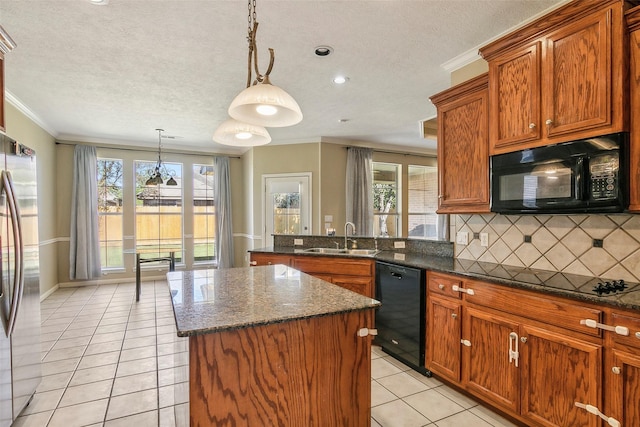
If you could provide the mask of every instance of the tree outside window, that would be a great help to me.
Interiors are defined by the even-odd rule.
[[[103,269],[115,268],[122,268],[124,264],[123,254],[123,162],[119,159],[109,159],[99,158],[97,164],[97,175],[98,207],[101,265]]]
[[[400,213],[398,207],[400,206],[399,199],[400,190],[399,181],[401,174],[401,165],[388,163],[377,162],[373,162],[373,196],[374,218],[374,236],[391,237],[399,237],[401,233],[400,220]]]

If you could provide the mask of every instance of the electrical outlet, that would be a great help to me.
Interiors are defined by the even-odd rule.
[[[294,245],[303,245],[303,239],[294,239]]]
[[[488,247],[489,245],[489,237],[488,233],[480,233],[479,238],[480,236],[480,245],[484,247]]]
[[[402,249],[405,248],[405,242],[403,241],[395,241],[394,244],[394,248],[398,249]]]
[[[458,244],[467,245],[468,243],[468,232],[460,231],[456,233],[456,243]]]
[[[331,215],[325,215],[324,217],[324,221],[327,222],[333,222],[333,216]]]

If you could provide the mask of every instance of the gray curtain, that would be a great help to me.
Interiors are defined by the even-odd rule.
[[[346,178],[346,217],[347,221],[354,223],[356,228],[356,234],[362,236],[373,236],[373,183],[372,158],[373,150],[369,148],[363,148],[349,147],[347,155]]]
[[[69,274],[71,279],[85,280],[100,277],[101,272],[98,215],[97,170],[97,159],[95,147],[76,145],[74,152],[74,170],[73,174],[70,240],[70,270]]]
[[[230,176],[229,169],[229,161],[228,157],[214,157],[214,178],[214,199],[216,215],[216,252],[218,268],[229,268],[234,266],[233,228],[232,225]]]

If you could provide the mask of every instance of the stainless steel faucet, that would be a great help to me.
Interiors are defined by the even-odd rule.
[[[347,235],[348,226],[351,225],[352,227],[352,235],[355,234],[356,231],[355,224],[351,222],[346,222],[345,224],[344,235],[345,233],[344,242],[344,248],[347,249],[348,249],[348,233]]]

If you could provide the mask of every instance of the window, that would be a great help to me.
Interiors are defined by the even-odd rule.
[[[397,164],[377,162],[373,162],[373,194],[374,216],[374,236],[395,237],[401,237],[401,228],[399,206],[401,206],[400,199],[400,187],[401,165]]]
[[[163,184],[155,185],[145,185],[156,166],[156,162],[144,161],[135,161],[135,195],[135,232],[136,250],[160,257],[169,256],[169,252],[174,251],[176,262],[183,262],[183,252],[182,231],[183,225],[183,205],[182,164],[163,162]],[[169,175],[173,177],[178,185],[167,185]]]
[[[99,158],[97,164],[98,209],[101,262],[102,269],[119,268],[124,267],[123,256],[123,211],[122,207],[123,195],[123,162],[119,159],[107,159]]]
[[[435,212],[437,209],[437,192],[438,188],[437,173],[437,168],[434,166],[420,166],[408,165],[408,172],[408,236],[414,238],[433,239],[437,239],[438,235],[437,229],[438,225],[437,215]]]
[[[216,226],[216,222],[214,202],[214,170],[212,166],[193,164],[193,216],[194,262],[204,262],[216,260],[215,248]]]

